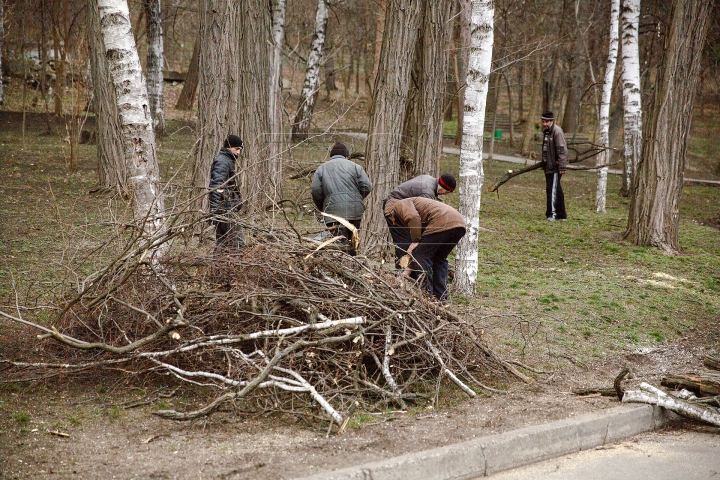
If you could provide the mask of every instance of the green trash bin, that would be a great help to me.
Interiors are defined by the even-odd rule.
[[[495,140],[501,140],[502,138],[502,129],[497,129],[495,130],[494,131],[494,136]]]

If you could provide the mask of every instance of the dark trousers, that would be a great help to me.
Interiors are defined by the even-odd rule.
[[[443,301],[447,298],[447,282],[449,265],[447,260],[448,256],[466,232],[465,227],[458,227],[453,229],[428,235],[424,235],[412,253],[415,260],[413,264],[414,269],[411,276],[417,279],[421,273],[425,273],[427,289],[436,299]]]
[[[407,250],[412,241],[409,228],[402,226],[398,226],[394,225],[387,215],[385,218],[395,247],[395,268],[400,269],[399,262],[400,258],[407,254]]]
[[[216,233],[216,241],[215,254],[220,255],[239,251],[245,244],[244,234],[240,225],[236,223],[224,222],[215,223]]]
[[[338,222],[332,222],[330,223],[326,223],[326,227],[333,237],[342,235],[347,239],[349,247],[348,248],[347,253],[352,256],[355,256],[357,252],[352,248],[352,233],[349,228],[344,226]],[[358,229],[360,228],[361,220],[346,220]]]
[[[562,174],[555,172],[550,173],[546,173],[546,195],[547,199],[546,210],[546,217],[554,219],[566,219],[567,217],[563,191],[561,185],[561,180]]]

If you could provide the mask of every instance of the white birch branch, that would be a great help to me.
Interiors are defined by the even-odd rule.
[[[625,391],[622,400],[623,403],[643,403],[660,406],[691,419],[699,420],[716,426],[720,426],[720,412],[714,409],[705,408],[668,395],[664,392],[646,383],[640,385],[641,390],[633,390]]]

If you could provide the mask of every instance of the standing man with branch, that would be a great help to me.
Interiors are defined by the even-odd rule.
[[[566,171],[568,162],[567,155],[567,146],[564,133],[560,127],[554,123],[554,116],[552,111],[546,111],[541,117],[543,130],[542,161],[544,166],[546,181],[546,216],[548,221],[563,220],[567,219],[563,192],[560,181]]]

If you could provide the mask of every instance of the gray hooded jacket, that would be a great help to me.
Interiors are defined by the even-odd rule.
[[[341,155],[335,155],[328,161],[320,166],[316,171],[313,177],[311,188],[312,199],[319,210],[350,220],[361,220],[365,207],[362,200],[371,192],[372,185],[366,173],[362,167]],[[326,224],[336,221],[329,218],[325,218]]]
[[[395,199],[399,200],[416,197],[422,197],[435,200],[438,196],[437,194],[438,178],[428,175],[420,175],[409,180],[399,185],[393,190],[389,194],[385,199],[386,202],[391,199]]]

